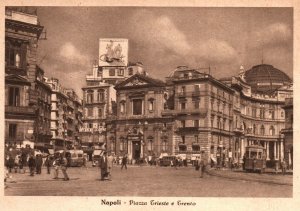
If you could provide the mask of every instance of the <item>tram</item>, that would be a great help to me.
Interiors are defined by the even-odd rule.
[[[264,147],[257,145],[250,145],[252,146],[247,146],[246,149],[244,161],[245,162],[244,165],[245,170],[251,172],[258,172],[262,173],[265,171],[266,165],[266,150]]]

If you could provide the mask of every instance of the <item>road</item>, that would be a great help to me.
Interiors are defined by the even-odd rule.
[[[43,170],[41,175],[29,176],[28,172],[24,174],[12,174],[13,177],[7,182],[8,188],[6,188],[4,194],[7,196],[133,196],[160,197],[164,196],[175,197],[284,197],[292,197],[293,191],[291,186],[261,183],[237,180],[232,180],[220,177],[211,176],[207,175],[203,178],[199,178],[198,172],[191,167],[183,167],[176,169],[170,167],[128,166],[127,170],[120,170],[120,166],[114,166],[112,174],[112,181],[99,181],[100,173],[99,169],[95,167],[81,168],[68,168],[68,173],[71,181],[62,181],[62,173],[60,172],[61,179],[57,180],[52,179],[54,173],[46,174],[46,169]]]

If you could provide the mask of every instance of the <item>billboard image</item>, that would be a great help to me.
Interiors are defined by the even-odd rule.
[[[99,66],[127,66],[128,60],[128,39],[123,39],[108,38],[104,39],[100,39],[99,42]]]

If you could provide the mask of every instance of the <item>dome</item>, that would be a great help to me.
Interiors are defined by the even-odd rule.
[[[275,68],[271,65],[265,64],[260,64],[262,65],[257,65],[248,70],[244,73],[244,78],[247,83],[251,86],[253,92],[270,92],[274,91],[280,87],[284,85],[286,85],[292,83],[292,81],[289,76],[280,70]]]

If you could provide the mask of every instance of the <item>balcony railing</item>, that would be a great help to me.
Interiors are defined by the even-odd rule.
[[[33,107],[25,106],[5,106],[5,112],[13,113],[22,114],[35,114],[35,109]]]

